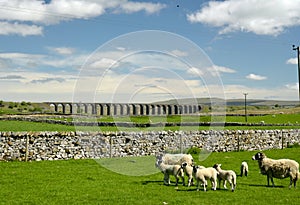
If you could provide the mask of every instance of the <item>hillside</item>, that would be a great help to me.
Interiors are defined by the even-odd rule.
[[[175,99],[164,101],[154,102],[154,104],[193,104],[196,102],[200,104],[206,105],[210,105],[212,102],[216,104],[224,102],[224,100],[219,98],[195,98],[197,99],[191,98],[188,98],[184,99]],[[293,107],[299,105],[299,101],[293,101],[273,100],[253,99],[247,99],[247,105],[252,106],[291,106]],[[245,100],[246,99],[227,99],[226,101],[226,105],[229,106],[244,106]]]

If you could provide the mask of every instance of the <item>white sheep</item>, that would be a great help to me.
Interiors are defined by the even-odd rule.
[[[208,178],[211,182],[212,186],[212,190],[216,190],[217,184],[217,176],[218,172],[213,168],[212,167],[206,168],[200,168],[196,166],[193,166],[193,175],[194,177],[197,181],[197,191],[199,191],[200,182],[202,182],[204,189],[205,192],[206,190],[207,182]]]
[[[215,168],[218,173],[219,184],[219,188],[221,184],[222,179],[224,181],[223,185],[225,189],[227,189],[226,185],[226,181],[228,181],[230,184],[232,193],[235,190],[236,186],[236,173],[234,171],[230,170],[222,170],[221,168],[221,164],[216,164],[212,167]]]
[[[175,183],[176,188],[178,186],[179,178],[180,177],[181,177],[183,185],[185,185],[184,178],[184,173],[182,167],[181,169],[181,165],[170,165],[166,164],[161,161],[157,161],[155,165],[156,165],[156,167],[160,169],[160,170],[164,175],[164,184],[166,185],[170,185],[170,175],[171,175],[175,176],[176,180],[176,185]]]
[[[189,165],[193,165],[194,163],[193,157],[189,154],[161,154],[157,156],[157,160],[161,160],[163,163],[168,164],[175,164],[180,165],[185,162]]]
[[[241,165],[241,172],[240,176],[242,177],[243,175],[247,177],[248,176],[248,172],[249,170],[247,162],[243,161]]]
[[[269,180],[271,179],[272,184],[274,187],[273,177],[281,179],[285,178],[290,177],[290,183],[289,187],[290,189],[292,185],[294,182],[294,187],[296,187],[296,183],[298,179],[299,173],[299,163],[294,160],[286,159],[282,159],[276,160],[268,158],[267,157],[264,153],[260,152],[259,152],[253,156],[252,159],[258,161],[258,164],[260,169],[260,173],[264,175],[267,175],[267,183],[269,187]]]
[[[185,162],[183,163],[182,163],[181,167],[184,171],[184,172],[188,177],[188,187],[193,184],[193,166],[189,165],[189,164]],[[199,165],[196,167],[201,169],[206,167],[200,166]]]
[[[192,171],[192,167],[191,167],[194,163],[193,157],[189,154],[161,154],[156,157],[156,164],[160,161],[165,164],[168,165],[178,165],[181,167],[183,163],[185,163],[189,166],[188,167],[183,169],[186,174],[188,177],[188,182],[189,180],[188,186],[190,186],[191,185],[193,180],[192,177],[193,176]],[[184,185],[184,180],[183,183]]]

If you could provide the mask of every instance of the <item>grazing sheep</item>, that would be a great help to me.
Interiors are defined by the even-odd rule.
[[[248,175],[248,166],[247,162],[243,161],[241,165],[241,172],[240,176],[242,177],[243,175],[247,177]]]
[[[228,181],[230,184],[232,192],[235,190],[236,186],[236,173],[234,171],[230,170],[222,170],[221,168],[221,164],[216,164],[212,167],[215,168],[218,173],[219,184],[219,188],[221,184],[222,179],[224,181],[223,185],[225,189],[227,189],[226,185],[226,181]]]
[[[156,165],[156,167],[160,169],[160,170],[164,175],[164,184],[166,185],[170,185],[170,175],[174,175],[176,179],[176,186],[178,186],[179,177],[181,177],[183,184],[184,185],[185,185],[184,180],[184,173],[182,169],[181,170],[181,165],[170,165],[166,164],[161,161],[157,161],[155,165]]]
[[[206,190],[207,182],[208,178],[211,182],[212,186],[212,190],[216,190],[217,184],[217,177],[218,173],[215,169],[211,167],[207,168],[202,168],[202,169],[197,166],[193,166],[193,174],[195,178],[197,181],[197,191],[199,191],[200,181],[202,182],[204,189],[205,192]]]
[[[163,163],[171,165],[171,164],[175,165],[174,164],[180,165],[185,162],[190,165],[193,165],[194,163],[193,157],[189,154],[161,154],[157,156],[157,160],[159,160],[163,161]]]
[[[160,160],[163,164],[168,165],[179,165],[180,168],[184,162],[185,163],[190,167],[188,167],[185,169],[181,170],[182,171],[184,170],[188,177],[189,182],[188,186],[190,186],[192,182],[192,166],[194,162],[193,157],[189,154],[161,154],[157,156],[156,157],[156,165]],[[179,170],[178,170],[179,173],[181,171]],[[184,182],[183,183],[184,185]]]
[[[258,161],[258,163],[260,170],[261,174],[266,175],[267,175],[267,183],[269,187],[269,179],[271,179],[272,184],[274,187],[273,177],[281,179],[285,178],[290,177],[290,183],[289,187],[290,189],[292,185],[294,182],[294,187],[296,187],[296,183],[298,179],[299,173],[299,163],[294,160],[286,159],[282,159],[276,160],[268,158],[267,157],[264,153],[260,152],[259,152],[253,156],[252,159]]]
[[[193,166],[190,165],[185,162],[183,163],[182,163],[181,167],[184,171],[185,173],[188,177],[188,187],[193,184]],[[196,167],[200,169],[204,168],[206,168],[202,166],[198,166]]]

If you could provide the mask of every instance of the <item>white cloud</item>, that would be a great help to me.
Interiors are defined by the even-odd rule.
[[[111,67],[112,66],[118,66],[118,62],[112,59],[106,58],[101,58],[101,59],[91,63],[88,67],[88,68],[97,69],[107,69]]]
[[[209,74],[215,77],[218,76],[223,73],[233,73],[237,72],[233,69],[226,67],[214,65],[212,66],[208,68],[207,67],[207,72],[208,70]]]
[[[285,86],[276,87],[272,88],[254,87],[249,87],[242,85],[236,85],[233,84],[229,85],[225,85],[224,88],[225,94],[227,99],[233,99],[244,98],[243,92],[244,93],[248,93],[248,94],[247,98],[252,99],[270,99],[277,100],[275,99],[282,100],[298,100],[298,92],[295,90],[288,88]]]
[[[68,55],[75,54],[73,53],[77,50],[76,49],[68,47],[49,47],[49,51],[50,50],[58,54],[63,55]]]
[[[188,55],[188,53],[187,52],[176,49],[177,50],[172,50],[171,53],[172,54],[179,57],[183,57]]]
[[[272,0],[228,0],[226,1],[211,1],[198,11],[187,15],[188,22],[197,23],[203,23],[212,26],[222,28],[218,33],[222,34],[239,31],[250,32],[260,35],[271,35],[275,36],[281,34],[286,28],[300,25],[300,0]]]
[[[292,84],[286,84],[285,87],[289,89],[296,90],[298,90],[299,86],[299,84],[298,83],[294,83]]]
[[[142,11],[144,11],[149,14],[155,13],[166,7],[166,5],[160,3],[156,3],[140,2],[124,1],[124,3],[122,3],[119,5],[121,10],[125,12],[126,13],[132,13]]]
[[[193,75],[199,76],[203,76],[204,72],[203,74],[203,70],[202,72],[199,68],[192,67],[188,69],[187,72],[188,74]]]
[[[0,22],[0,35],[8,35],[17,34],[22,36],[37,35],[41,35],[43,32],[43,27],[35,25],[33,25],[21,24],[17,22],[13,23],[5,22],[1,21],[3,22]]]
[[[266,80],[267,78],[267,77],[259,75],[254,74],[250,74],[246,76],[247,79],[260,81],[261,80]]]
[[[287,60],[286,63],[287,64],[298,64],[298,59],[296,58],[291,58]]]
[[[58,24],[62,21],[67,21],[75,19],[90,19],[102,15],[107,12],[116,13],[114,12],[123,13],[131,13],[143,11],[149,14],[157,13],[167,5],[159,3],[137,2],[125,0],[97,0],[99,1],[91,0],[53,0],[48,3],[38,0],[27,1],[21,0],[0,1],[0,35],[18,34],[23,36],[30,35],[42,35],[43,29],[42,25]]]
[[[215,70],[216,68],[216,71],[223,73],[235,73],[236,71],[230,68],[221,66],[213,65],[215,66],[213,66]]]
[[[57,68],[61,71],[68,69],[72,70],[77,69],[86,61],[87,55],[83,54],[76,55],[60,56],[42,55],[38,54],[16,53],[0,53],[0,59],[1,65],[0,63],[1,70],[6,71],[17,71],[21,70],[34,71],[38,72],[40,70],[45,70],[42,72],[56,72],[50,70],[49,71],[50,67]]]

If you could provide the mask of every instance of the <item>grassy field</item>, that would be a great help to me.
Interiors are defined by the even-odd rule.
[[[199,156],[194,155],[194,158],[197,163],[205,166],[211,166],[215,163],[222,163],[223,169],[232,169],[239,173],[239,169],[240,163],[244,160],[248,161],[250,173],[248,177],[238,177],[237,182],[237,188],[235,192],[228,191],[223,189],[215,191],[209,189],[206,193],[202,191],[197,192],[195,186],[189,187],[183,187],[181,184],[176,192],[174,182],[169,186],[163,185],[163,175],[159,172],[144,176],[131,176],[114,172],[104,167],[106,162],[90,160],[49,161],[33,162],[0,162],[0,204],[115,204],[164,204],[164,202],[168,204],[267,204],[271,203],[276,204],[299,204],[299,199],[300,189],[288,189],[289,179],[274,179],[276,187],[266,187],[266,176],[259,174],[257,162],[251,160],[251,156],[257,152],[228,152],[226,153],[213,153],[204,161],[198,161]],[[265,152],[269,157],[276,158],[291,158],[300,161],[299,148],[290,148],[282,150],[269,150]],[[142,169],[149,169],[153,170],[154,164],[154,156],[152,165],[145,165],[142,161],[138,161],[134,158],[124,158],[122,163],[119,162],[119,170]]]
[[[198,130],[224,130],[222,129],[231,130],[249,130],[253,129],[258,130],[258,129],[262,130],[279,129],[299,129],[300,126],[296,125],[290,126],[229,126],[223,127],[201,126],[189,126],[181,127],[177,126],[163,127],[136,128],[116,127],[107,127],[103,126],[99,127],[91,126],[71,126],[56,124],[52,124],[36,122],[16,121],[0,121],[0,131],[12,131],[16,132],[19,131],[62,131],[60,132],[69,131],[96,131],[96,132],[100,131],[104,132],[109,131],[156,131],[167,130],[165,131],[172,130],[172,131],[179,130],[185,131]]]
[[[58,124],[51,124],[38,122],[18,121],[11,120],[9,121],[0,121],[0,131],[80,131],[143,131],[166,130],[196,130],[219,129],[230,129],[228,130],[237,129],[296,129],[300,128],[299,124],[300,122],[300,114],[279,114],[277,115],[272,115],[250,116],[247,117],[247,124],[254,123],[259,124],[262,120],[266,124],[272,124],[275,126],[264,126],[256,125],[255,127],[251,126],[228,126],[224,127],[196,126],[187,126],[183,127],[175,126],[157,127],[139,128],[113,127],[103,126],[99,127],[85,126],[70,126]],[[232,122],[245,123],[245,116],[235,116],[217,117],[212,120],[210,116],[170,116],[166,117],[154,116],[150,117],[144,116],[135,116],[133,117],[107,117],[95,118],[87,117],[75,119],[81,121],[116,122],[148,123],[150,119],[152,123],[165,122],[175,123],[182,122],[219,122],[223,120],[227,122]],[[52,120],[73,121],[73,118],[69,116],[53,116]]]

